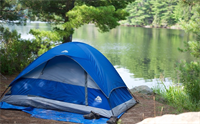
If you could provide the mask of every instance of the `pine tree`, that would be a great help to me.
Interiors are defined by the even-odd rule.
[[[175,6],[177,6],[177,3],[175,2],[166,2],[166,10],[163,14],[161,21],[161,25],[165,27],[169,25],[174,25],[176,22],[177,24],[177,22],[174,16],[174,13],[173,13],[175,9]]]
[[[150,6],[149,7],[149,2],[146,2],[142,0],[137,0],[137,1],[128,5],[126,9],[130,14],[127,19],[129,24],[134,25],[138,25],[142,26],[151,24],[152,20],[152,15],[151,11],[152,13]]]
[[[167,11],[166,6],[167,6],[166,2],[162,2],[162,0],[153,0],[149,2],[151,3],[153,12],[151,12],[155,15],[154,16],[153,15],[154,19],[152,23],[153,26],[156,27],[160,27],[161,26],[161,22],[163,14],[164,13]]]
[[[138,3],[137,1],[133,3],[132,3],[127,6],[126,10],[129,14],[129,16],[127,18],[127,23],[131,25],[137,25],[137,22],[135,18],[136,18],[136,15],[138,11],[138,5],[137,7]]]
[[[17,21],[18,25],[19,24],[25,23],[27,19],[26,16],[27,12],[26,7],[19,3],[18,0],[1,0],[0,3],[0,17],[1,23],[17,23],[13,21]]]

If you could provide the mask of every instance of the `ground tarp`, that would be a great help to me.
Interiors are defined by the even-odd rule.
[[[103,118],[103,117],[99,119],[95,119],[91,120],[85,119],[84,118],[82,114],[78,114],[69,112],[64,112],[52,110],[41,109],[37,108],[29,107],[24,107],[12,105],[5,102],[0,102],[0,108],[3,109],[14,109],[21,110],[30,114],[31,114],[31,117],[33,117],[45,119],[61,121],[70,122],[85,124],[106,124],[106,120],[107,122],[108,118]]]

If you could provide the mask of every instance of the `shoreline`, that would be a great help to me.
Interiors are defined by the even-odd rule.
[[[181,29],[180,25],[166,26],[155,26],[147,25],[143,26],[139,25],[134,25],[124,24],[120,24],[120,26],[131,27],[136,27],[149,28],[157,28],[170,29],[182,30],[184,29]]]

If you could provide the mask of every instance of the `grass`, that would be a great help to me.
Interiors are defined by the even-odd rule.
[[[156,100],[158,101],[165,102],[170,105],[177,109],[178,112],[182,112],[183,110],[196,111],[200,111],[200,101],[195,103],[191,101],[191,98],[190,100],[189,95],[187,95],[185,91],[183,86],[177,86],[173,85],[168,87],[170,88],[165,88],[167,87],[163,84],[165,83],[162,83],[157,85],[152,88],[154,93],[158,95],[156,95]]]

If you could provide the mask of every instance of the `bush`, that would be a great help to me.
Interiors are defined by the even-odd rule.
[[[183,62],[179,65],[178,69],[180,72],[179,74],[180,78],[180,82],[183,83],[185,91],[189,96],[190,100],[194,103],[198,103],[200,100],[200,63],[198,62],[193,62],[193,61],[189,63]]]
[[[44,31],[34,30],[32,29],[29,33],[33,35],[35,38],[30,41],[31,40],[27,40],[21,39],[21,35],[17,33],[17,31],[16,30],[12,31],[11,32],[8,28],[0,27],[0,33],[2,33],[0,48],[0,69],[2,70],[0,70],[2,74],[12,74],[16,72],[20,72],[21,71],[35,59],[42,54],[55,46],[60,43],[61,37],[55,33],[50,31]]]
[[[185,62],[184,61],[179,64],[178,69],[178,74],[180,78],[180,82],[183,83],[184,87],[184,90],[185,94],[187,97],[188,104],[191,104],[190,107],[194,108],[194,110],[199,110],[200,106],[200,60],[199,62],[200,54],[200,27],[199,29],[200,23],[200,9],[198,8],[200,4],[200,2],[197,2],[194,7],[194,8],[197,7],[196,10],[196,12],[194,18],[188,22],[187,22],[183,20],[180,21],[180,24],[185,31],[187,32],[191,32],[196,36],[196,40],[194,41],[189,41],[185,42],[186,49],[185,50],[181,50],[182,52],[185,51],[189,51],[193,57],[194,56],[196,59],[196,61],[193,61],[189,63]],[[189,2],[185,2],[185,6],[190,7],[191,7],[190,2]],[[192,0],[191,2],[195,2],[197,0]]]
[[[2,34],[0,48],[0,65],[1,73],[4,74],[13,74],[13,73],[21,71],[36,58],[33,48],[34,48],[34,43],[30,42],[32,41],[20,39],[20,34],[18,34],[16,30],[10,32],[8,28],[0,27],[0,30]]]

